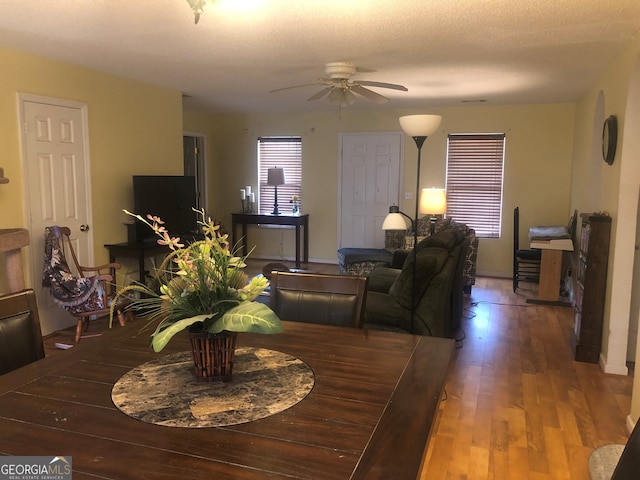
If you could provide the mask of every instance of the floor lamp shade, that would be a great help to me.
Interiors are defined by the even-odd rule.
[[[402,129],[406,134],[412,137],[427,137],[434,133],[438,128],[441,122],[442,118],[440,115],[435,115],[426,114],[422,115],[411,115],[399,117],[399,122]]]
[[[274,196],[274,208],[272,214],[278,215],[281,213],[278,209],[278,185],[282,185],[285,183],[284,170],[283,168],[275,167],[267,170],[267,184],[275,187]]]

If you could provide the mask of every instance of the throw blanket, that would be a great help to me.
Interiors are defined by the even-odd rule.
[[[73,314],[105,309],[102,292],[102,286],[97,275],[87,278],[74,276],[69,267],[65,258],[60,239],[53,235],[50,228],[45,227],[45,249],[42,285],[49,288],[54,301]]]

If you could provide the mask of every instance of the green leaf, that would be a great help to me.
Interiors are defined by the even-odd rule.
[[[159,352],[163,349],[174,335],[187,328],[197,322],[203,322],[207,319],[212,317],[212,313],[207,315],[199,315],[174,322],[165,327],[165,324],[161,324],[152,336],[152,341],[151,343],[154,351]],[[160,328],[164,328],[161,331]]]
[[[213,314],[199,315],[184,319],[168,324],[164,323],[160,325],[152,335],[152,347],[155,352],[160,352],[168,343],[174,335],[198,322],[211,323],[206,330],[211,333],[219,333],[224,330],[238,332],[249,332],[265,334],[274,334],[283,332],[283,327],[279,318],[267,305],[257,302],[245,301],[230,309],[217,320],[210,322],[205,320],[211,319]]]
[[[219,333],[224,330],[238,332],[250,332],[266,334],[282,333],[283,329],[282,323],[278,317],[267,305],[257,302],[245,301],[227,311],[224,315],[210,325],[207,330],[211,333]]]

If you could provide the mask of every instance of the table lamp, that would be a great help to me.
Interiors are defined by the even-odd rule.
[[[429,188],[422,189],[420,197],[419,212],[430,216],[430,235],[434,235],[435,231],[436,215],[442,215],[446,213],[447,206],[446,201],[446,194],[445,189]]]
[[[278,186],[285,184],[284,170],[283,168],[276,167],[268,169],[267,174],[267,184],[275,187],[274,198],[274,208],[272,214],[274,215],[278,215],[281,213],[278,209]]]

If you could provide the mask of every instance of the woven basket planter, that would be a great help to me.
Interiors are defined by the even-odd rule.
[[[224,331],[218,334],[212,334],[207,332],[189,333],[192,349],[193,358],[195,367],[195,375],[198,380],[211,382],[222,381],[230,381],[232,378],[232,372],[237,336],[237,332],[232,332]]]

